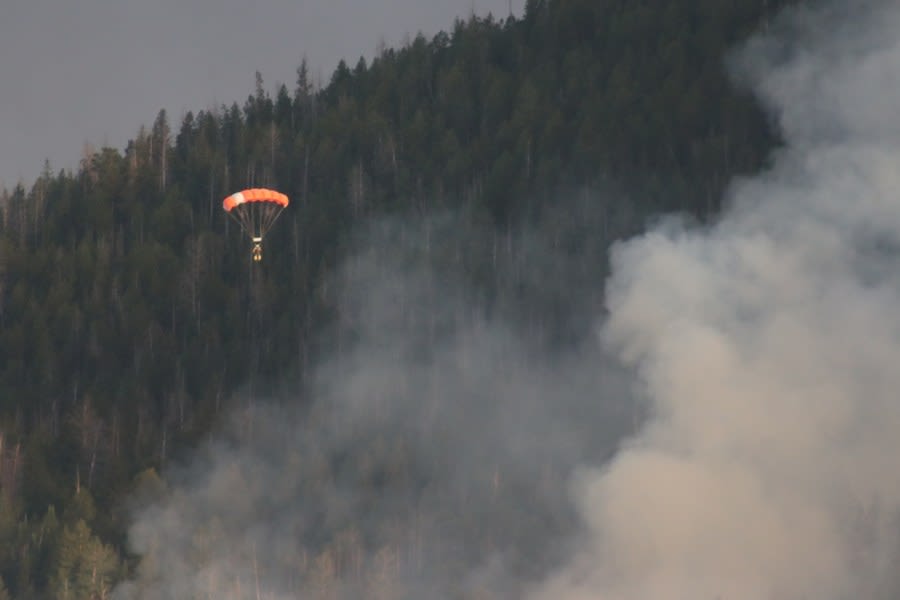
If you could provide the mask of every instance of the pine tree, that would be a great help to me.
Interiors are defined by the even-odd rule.
[[[117,553],[94,536],[83,519],[79,519],[72,525],[64,526],[54,563],[51,568],[52,576],[50,588],[55,597],[61,600],[104,600],[109,598],[113,583],[119,575],[120,565]]]

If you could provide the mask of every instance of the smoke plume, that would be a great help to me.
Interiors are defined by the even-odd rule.
[[[495,234],[460,217],[433,217],[415,223],[387,220],[371,224],[353,244],[354,250],[320,292],[336,302],[337,319],[320,346],[329,348],[328,358],[316,364],[311,381],[300,391],[286,393],[287,400],[248,398],[219,433],[184,465],[166,470],[167,491],[148,482],[136,505],[128,540],[141,561],[134,579],[116,589],[117,599],[207,598],[267,600],[293,598],[449,598],[518,597],[569,554],[569,537],[579,526],[564,485],[573,464],[607,458],[635,419],[620,370],[603,365],[599,347],[588,338],[565,352],[546,350],[560,343],[523,330],[566,330],[574,313],[589,315],[601,286],[563,287],[585,270],[554,251],[548,240],[584,225],[589,217],[575,213],[543,232]],[[586,244],[583,259],[599,265],[601,248]],[[543,304],[537,314],[520,305],[522,293]],[[531,288],[536,282],[548,286],[537,300]],[[544,311],[565,315],[551,324]],[[493,281],[489,287],[472,280],[481,277]]]
[[[118,599],[197,598],[530,598],[534,600],[707,600],[884,599],[896,597],[900,533],[900,400],[900,4],[865,0],[794,9],[744,45],[729,61],[734,73],[762,99],[786,140],[764,173],[732,183],[723,216],[710,226],[687,225],[675,218],[614,247],[602,314],[598,301],[606,272],[601,243],[560,254],[558,241],[573,233],[562,225],[550,235],[480,231],[469,222],[430,220],[417,224],[376,223],[322,293],[338,300],[330,353],[296,403],[249,402],[188,464],[166,474],[170,486],[136,508],[129,540],[142,560],[134,580],[116,589]],[[579,340],[565,353],[530,343],[546,330],[584,331],[586,322],[598,323],[596,340]]]
[[[786,144],[765,173],[732,184],[728,209],[716,224],[702,228],[686,227],[675,220],[615,247],[607,295],[609,316],[599,335],[638,374],[635,388],[649,399],[652,417],[609,464],[577,471],[573,493],[590,538],[571,561],[533,593],[535,599],[712,600],[895,598],[900,591],[897,579],[900,503],[900,266],[900,3],[867,1],[822,3],[790,12],[742,48],[730,62],[736,74],[759,94],[780,126]]]

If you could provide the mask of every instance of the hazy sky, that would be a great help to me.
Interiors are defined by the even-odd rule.
[[[280,81],[292,87],[301,57],[306,56],[314,75],[319,74],[326,83],[341,57],[353,65],[362,54],[370,58],[380,40],[391,46],[401,43],[406,35],[421,31],[429,36],[452,27],[454,17],[492,12],[496,17],[522,13],[524,0],[220,0],[2,0],[0,6],[0,184],[10,187],[22,178],[28,185],[41,170],[46,157],[54,170],[76,167],[85,141],[122,148],[142,124],[150,125],[160,108],[166,108],[175,124],[187,110],[197,111],[220,103],[242,102],[254,87],[254,71],[260,70],[269,91]]]

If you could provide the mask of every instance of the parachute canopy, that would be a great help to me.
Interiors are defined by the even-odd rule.
[[[240,191],[229,196],[223,201],[223,209],[237,221],[253,242],[253,261],[260,261],[262,255],[261,248],[262,240],[283,209],[288,205],[289,201],[286,195],[275,190],[264,188],[251,188]]]

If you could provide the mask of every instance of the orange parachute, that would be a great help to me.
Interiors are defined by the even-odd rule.
[[[223,200],[223,209],[238,222],[241,227],[251,238],[253,243],[252,255],[254,262],[259,262],[262,258],[262,240],[280,214],[289,202],[288,197],[284,194],[271,189],[261,188],[252,188],[236,192]]]

